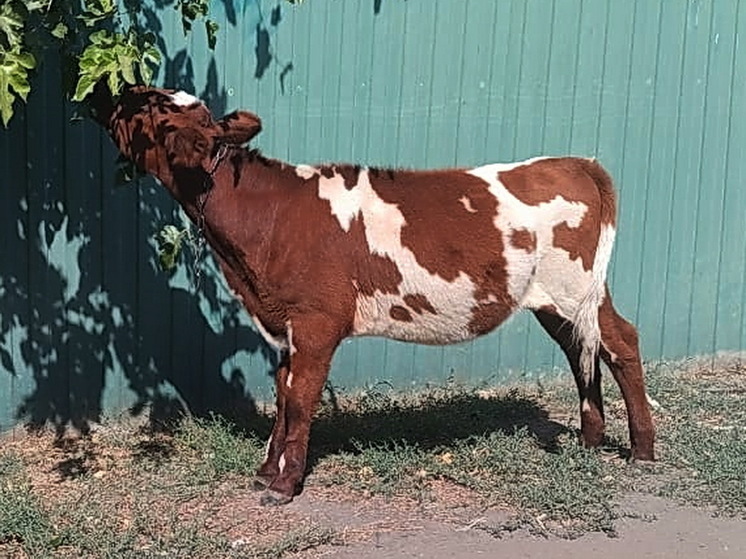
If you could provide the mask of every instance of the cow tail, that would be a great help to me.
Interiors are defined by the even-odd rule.
[[[592,160],[582,160],[585,172],[592,178],[598,189],[599,195],[599,222],[598,241],[592,268],[592,280],[576,311],[573,321],[573,333],[581,348],[580,361],[579,365],[587,385],[591,382],[601,341],[601,333],[598,319],[599,309],[605,297],[607,272],[612,253],[616,229],[616,214],[617,210],[616,195],[611,177],[597,161]]]

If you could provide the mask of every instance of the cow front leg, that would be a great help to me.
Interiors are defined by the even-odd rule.
[[[320,337],[321,327],[314,329],[312,323],[307,323],[307,328],[295,327],[289,361],[289,366],[283,382],[278,382],[278,397],[284,412],[283,420],[278,416],[276,426],[278,433],[285,432],[282,444],[274,442],[274,429],[268,456],[268,463],[273,453],[278,453],[276,459],[276,472],[271,467],[265,472],[273,477],[260,501],[262,505],[280,505],[290,502],[300,489],[305,472],[311,422],[319,402],[328,375],[332,355],[340,339],[329,336]],[[285,423],[278,428],[281,421]]]
[[[268,441],[264,459],[255,476],[253,486],[257,490],[263,490],[270,486],[272,482],[279,473],[279,461],[285,449],[286,431],[285,394],[285,388],[289,372],[289,358],[284,354],[275,375],[276,397],[276,416],[273,428]]]

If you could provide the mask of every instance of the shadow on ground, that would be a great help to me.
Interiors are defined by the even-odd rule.
[[[408,443],[425,450],[440,446],[447,446],[457,441],[494,432],[509,434],[525,429],[534,437],[542,448],[549,452],[558,452],[558,439],[562,434],[572,432],[570,428],[551,419],[548,412],[534,399],[526,396],[517,391],[511,391],[505,394],[484,397],[472,392],[459,392],[443,395],[424,395],[415,403],[402,404],[395,402],[377,403],[374,409],[365,409],[365,401],[361,400],[360,409],[344,410],[329,404],[313,425],[309,450],[309,467],[313,468],[325,456],[342,452],[356,452],[358,448],[392,441]]]

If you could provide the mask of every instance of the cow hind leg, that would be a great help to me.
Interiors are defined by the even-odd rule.
[[[646,395],[637,332],[635,327],[618,314],[614,308],[608,289],[599,311],[599,323],[601,334],[601,357],[609,368],[622,393],[627,410],[632,458],[640,460],[654,460],[654,427]]]
[[[542,326],[563,351],[568,361],[576,383],[580,401],[581,431],[582,442],[586,447],[593,448],[599,446],[603,441],[605,425],[602,397],[601,374],[598,353],[592,357],[592,371],[586,371],[581,365],[583,350],[581,341],[574,332],[575,328],[572,322],[561,317],[551,310],[540,309],[533,312]]]

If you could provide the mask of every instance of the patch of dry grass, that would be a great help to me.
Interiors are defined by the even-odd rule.
[[[265,509],[250,488],[251,476],[263,453],[263,442],[219,418],[185,421],[171,434],[153,432],[137,424],[114,422],[95,427],[88,436],[57,438],[51,433],[30,434],[4,443],[0,459],[0,556],[16,558],[118,557],[277,558],[315,548],[361,541],[386,531],[418,530],[424,519],[436,519],[500,535],[518,528],[572,538],[592,529],[612,533],[625,494],[632,491],[662,495],[726,514],[746,515],[746,369],[740,364],[726,364],[716,370],[686,364],[658,366],[647,375],[651,394],[662,406],[655,414],[659,433],[659,462],[651,465],[626,464],[626,412],[618,392],[607,383],[606,403],[609,437],[604,451],[586,451],[577,444],[577,401],[569,381],[536,389],[472,390],[450,384],[422,394],[398,394],[388,391],[326,401],[315,426],[310,461],[313,468],[305,492],[287,507]],[[502,521],[476,522],[484,512],[502,510]]]

